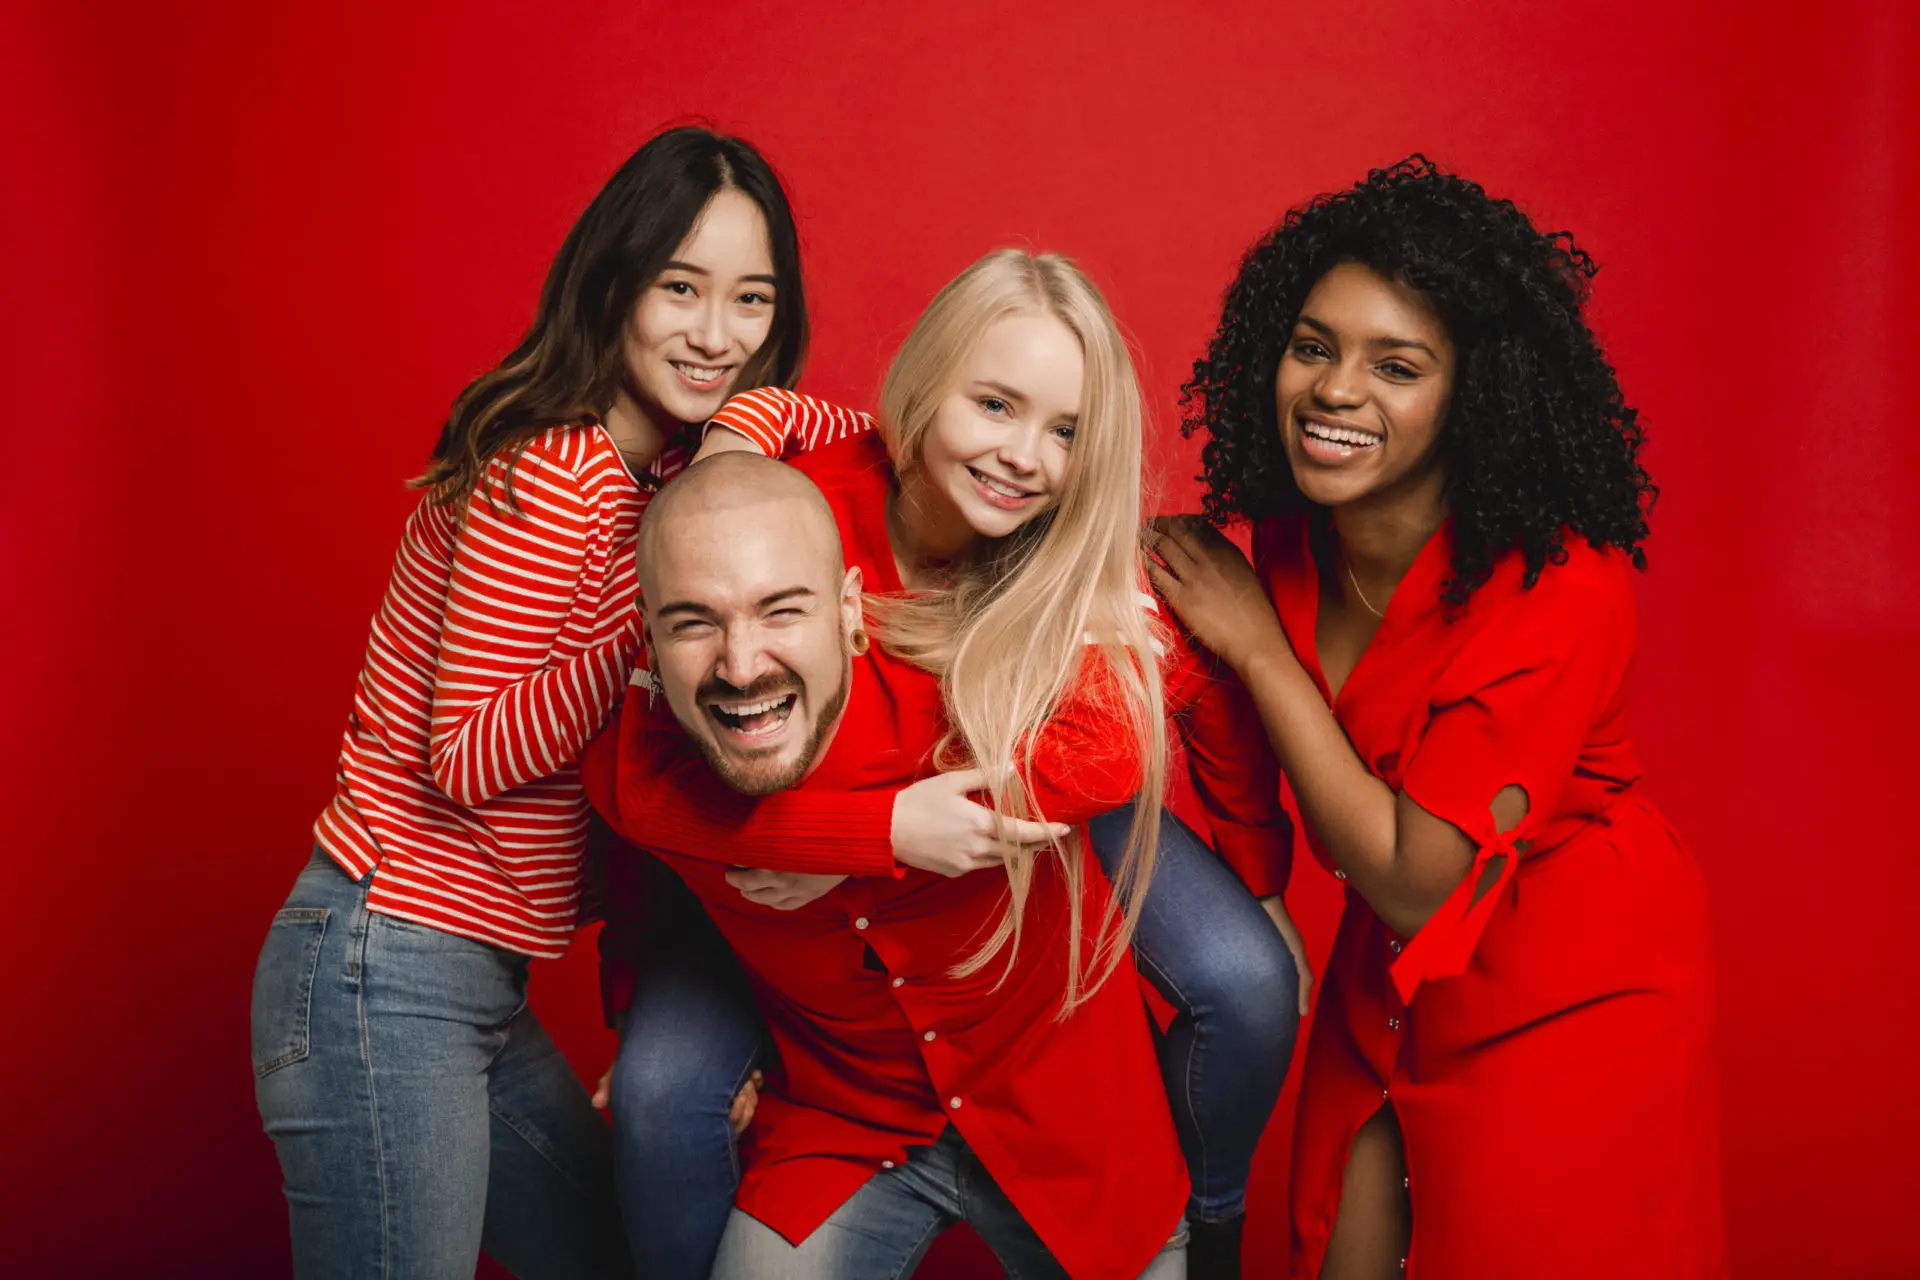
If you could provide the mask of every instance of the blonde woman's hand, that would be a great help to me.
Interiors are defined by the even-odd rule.
[[[1252,566],[1238,548],[1208,522],[1196,515],[1154,518],[1144,539],[1150,553],[1146,565],[1155,587],[1198,641],[1238,672],[1253,654],[1273,651],[1275,646],[1291,652],[1272,606]]]
[[[970,793],[987,790],[986,774],[976,768],[937,775],[904,788],[896,797],[892,817],[893,855],[901,864],[949,877],[1003,864],[1006,843],[1034,847],[1065,838],[1073,829],[1066,824],[1037,822],[1004,817],[971,798]]]

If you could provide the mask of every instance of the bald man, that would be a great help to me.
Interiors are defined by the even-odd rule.
[[[817,487],[802,472],[757,454],[725,452],[694,464],[652,500],[641,523],[638,550],[642,603],[653,675],[676,719],[729,786],[750,796],[788,789],[805,777],[839,725],[848,697],[853,638],[861,626],[861,572],[845,566],[833,513]]]
[[[997,862],[911,867],[892,823],[897,795],[942,786],[960,803],[979,775],[927,777],[945,723],[937,680],[869,646],[862,624],[860,567],[844,567],[842,544],[885,555],[864,452],[852,483],[831,475],[832,503],[800,471],[755,455],[727,452],[691,466],[649,504],[638,543],[648,655],[614,727],[588,749],[582,775],[597,811],[668,871],[639,887],[654,909],[639,931],[652,954],[621,976],[618,939],[635,934],[612,873],[645,863],[608,856],[608,1009],[634,1001],[611,1091],[628,1233],[651,1274],[732,1280],[887,1280],[909,1274],[935,1234],[965,1220],[1019,1276],[1170,1280],[1184,1274],[1186,1180],[1141,1001],[1128,971],[1064,1019],[1056,1016],[1067,978],[1063,935],[1076,893],[1050,858],[1038,864],[1026,912],[1027,945],[980,971],[955,972],[1001,917],[1008,883]],[[718,1236],[701,1228],[687,1181],[731,1166],[724,1103],[752,1066],[753,1026],[713,973],[735,960],[780,1054],[761,1101],[736,1203]],[[1100,920],[1108,893],[1098,873],[1083,878],[1078,909]],[[645,1192],[672,1184],[681,1221],[649,1216]],[[708,916],[733,957],[700,956]],[[1014,839],[1038,840],[1063,831],[1015,823]],[[702,1114],[706,1138],[688,1137],[684,1111]],[[1103,1088],[1085,1087],[1087,1064],[1098,1062]]]

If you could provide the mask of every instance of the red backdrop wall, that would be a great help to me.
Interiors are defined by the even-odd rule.
[[[1646,580],[1637,724],[1655,793],[1696,843],[1717,903],[1728,1219],[1743,1276],[1913,1274],[1916,1113],[1910,1049],[1916,967],[1906,934],[1920,886],[1903,747],[1915,718],[1920,522],[1906,496],[1920,472],[1914,424],[1917,26],[1909,5],[1831,2],[1790,13],[1663,0],[1054,5],[1043,0],[797,5],[221,3],[186,7],[9,5],[0,18],[0,348],[11,411],[0,493],[5,609],[6,948],[0,1268],[13,1275],[277,1275],[288,1268],[276,1167],[250,1099],[246,1021],[251,964],[268,919],[306,855],[366,633],[417,471],[451,395],[515,339],[565,228],[616,164],[656,127],[697,114],[758,141],[791,182],[817,311],[811,390],[868,404],[889,350],[935,287],[986,248],[1013,241],[1074,253],[1101,282],[1141,348],[1168,508],[1192,505],[1195,452],[1172,432],[1174,394],[1243,247],[1290,203],[1418,148],[1519,199],[1546,225],[1572,227],[1602,262],[1595,318],[1654,436],[1648,457],[1664,489]],[[538,1004],[584,1074],[597,1074],[611,1048],[594,1015],[589,945],[537,976]],[[1291,1091],[1257,1171],[1251,1248],[1264,1265],[1281,1259]],[[1330,941],[1335,894],[1309,863],[1292,898],[1318,955]],[[945,1275],[980,1274],[977,1253],[947,1253]]]

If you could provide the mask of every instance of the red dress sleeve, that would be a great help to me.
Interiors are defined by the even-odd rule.
[[[781,458],[871,430],[875,426],[872,416],[806,395],[779,387],[758,388],[730,398],[705,429],[728,428],[747,438],[759,451],[772,458]]]
[[[762,797],[748,797],[732,790],[683,742],[678,760],[641,776],[622,766],[620,808],[647,845],[706,860],[766,869],[854,875],[905,874],[892,853],[892,806],[904,785],[853,790],[803,787]],[[1024,775],[1030,799],[1048,821],[1078,825],[1129,800],[1141,785],[1141,759],[1130,734],[1119,733],[1105,661],[1091,649],[1078,682],[1034,741]]]
[[[1430,691],[1428,723],[1404,771],[1401,791],[1422,808],[1457,827],[1477,846],[1473,869],[1400,955],[1393,976],[1406,1000],[1423,980],[1461,973],[1485,924],[1516,868],[1521,849],[1550,819],[1595,726],[1618,696],[1633,658],[1634,602],[1624,560],[1582,546],[1571,548],[1567,565],[1549,566],[1535,587],[1489,603],[1494,610]],[[1496,795],[1510,784],[1526,791],[1528,813],[1511,832],[1497,832],[1489,809]],[[1477,893],[1481,874],[1499,859],[1499,876],[1485,893]]]
[[[622,746],[613,799],[617,828],[636,844],[723,865],[802,873],[868,876],[905,874],[892,854],[893,789],[837,791],[801,787],[759,798],[739,793],[715,774],[664,705],[649,708],[647,694],[629,693],[621,719]]]
[[[646,779],[623,774],[621,803],[648,846],[722,865],[789,872],[859,876],[899,876],[905,872],[892,853],[892,810],[897,789],[839,791],[796,789],[759,797],[745,795],[728,787],[696,753],[684,752],[676,763]]]
[[[1490,803],[1505,786],[1518,785],[1528,794],[1528,811],[1516,838],[1548,819],[1593,727],[1624,681],[1634,650],[1634,602],[1624,563],[1596,556],[1576,570],[1551,566],[1536,586],[1503,603],[1436,683],[1430,695],[1428,724],[1405,769],[1402,788],[1421,807],[1477,838],[1491,827]]]
[[[1280,798],[1280,770],[1255,703],[1233,671],[1177,628],[1168,655],[1165,679],[1167,702],[1185,747],[1189,774],[1209,827],[1216,852],[1257,898],[1283,894],[1290,878],[1293,829]]]
[[[1076,681],[1032,742],[1023,776],[1033,808],[1047,820],[1076,826],[1132,800],[1142,784],[1145,771],[1136,735],[1127,730],[1126,717],[1119,703],[1120,689],[1103,650],[1089,646]]]

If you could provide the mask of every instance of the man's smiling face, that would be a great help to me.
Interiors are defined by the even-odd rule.
[[[859,573],[843,570],[837,532],[823,500],[803,476],[767,459],[728,462],[742,455],[722,455],[696,468],[703,491],[673,494],[672,510],[651,521],[640,543],[643,608],[654,668],[674,715],[729,786],[758,796],[791,787],[810,771],[845,709],[851,676],[850,633],[859,623]],[[722,483],[722,474],[738,476],[738,483]]]

